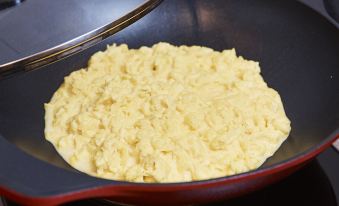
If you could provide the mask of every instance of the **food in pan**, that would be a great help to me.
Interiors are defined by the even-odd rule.
[[[138,182],[176,182],[202,180],[241,173],[258,168],[269,157],[275,152],[287,137],[291,129],[289,120],[286,116],[279,94],[265,83],[260,73],[259,63],[238,57],[234,49],[219,52],[209,48],[197,46],[173,46],[167,43],[159,43],[150,48],[130,49],[125,45],[111,45],[103,52],[98,52],[91,57],[87,68],[76,71],[67,76],[61,86],[55,93],[49,103],[45,104],[45,135],[64,159],[75,168],[91,175],[108,179]]]

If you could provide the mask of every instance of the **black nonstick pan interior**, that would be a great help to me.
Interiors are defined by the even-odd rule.
[[[274,156],[267,161],[263,167],[269,167],[277,163],[293,158],[306,151],[317,147],[320,143],[338,135],[339,121],[339,34],[338,29],[314,11],[295,1],[289,0],[282,1],[260,0],[253,1],[241,0],[199,0],[193,1],[169,0],[163,2],[160,6],[144,18],[108,39],[92,48],[68,58],[44,67],[38,70],[6,79],[0,81],[0,137],[20,148],[30,155],[62,168],[73,170],[64,162],[51,145],[44,138],[44,113],[43,104],[47,102],[69,73],[85,66],[90,55],[99,50],[104,50],[107,44],[118,43],[126,43],[134,49],[144,45],[150,46],[155,43],[163,41],[178,45],[199,45],[211,47],[217,50],[236,48],[238,54],[248,59],[259,61],[265,81],[280,93],[285,107],[286,112],[292,123],[292,130],[290,136]]]

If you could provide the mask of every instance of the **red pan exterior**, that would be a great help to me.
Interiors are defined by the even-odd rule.
[[[339,139],[338,135],[314,149],[302,155],[288,161],[269,168],[238,175],[226,178],[190,183],[166,184],[153,185],[141,184],[135,184],[135,186],[112,186],[100,187],[71,193],[67,193],[59,196],[41,197],[31,197],[0,187],[0,193],[12,200],[24,205],[34,205],[38,206],[55,205],[72,201],[89,198],[106,198],[115,202],[119,202],[127,204],[150,205],[180,205],[204,203],[237,197],[242,195],[262,188],[278,181],[286,177],[299,169],[331,145],[335,140]]]

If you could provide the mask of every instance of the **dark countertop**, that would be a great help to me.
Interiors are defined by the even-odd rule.
[[[332,148],[331,148],[327,150],[320,155],[317,158],[321,166],[327,175],[331,183],[335,193],[337,201],[339,201],[339,152]]]

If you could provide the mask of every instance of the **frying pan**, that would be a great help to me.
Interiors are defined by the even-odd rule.
[[[159,7],[137,22],[102,42],[80,53],[33,71],[0,80],[0,194],[23,204],[51,205],[84,198],[105,198],[118,202],[137,204],[187,204],[208,202],[237,196],[255,190],[282,179],[307,163],[339,137],[339,29],[323,17],[303,4],[290,0],[281,1],[261,0],[252,1],[242,0],[172,0],[163,2]],[[165,41],[173,44],[200,45],[211,47],[217,50],[236,48],[239,55],[259,61],[262,69],[262,74],[268,85],[276,89],[281,95],[287,115],[292,123],[292,131],[286,142],[282,146],[263,166],[256,170],[232,176],[194,182],[162,184],[142,183],[132,183],[100,179],[78,172],[66,164],[55,151],[52,145],[45,141],[43,133],[44,125],[44,114],[43,103],[47,102],[69,73],[85,66],[89,57],[96,51],[105,49],[107,44],[116,43],[126,43],[134,49],[144,45],[151,45],[160,41]]]

